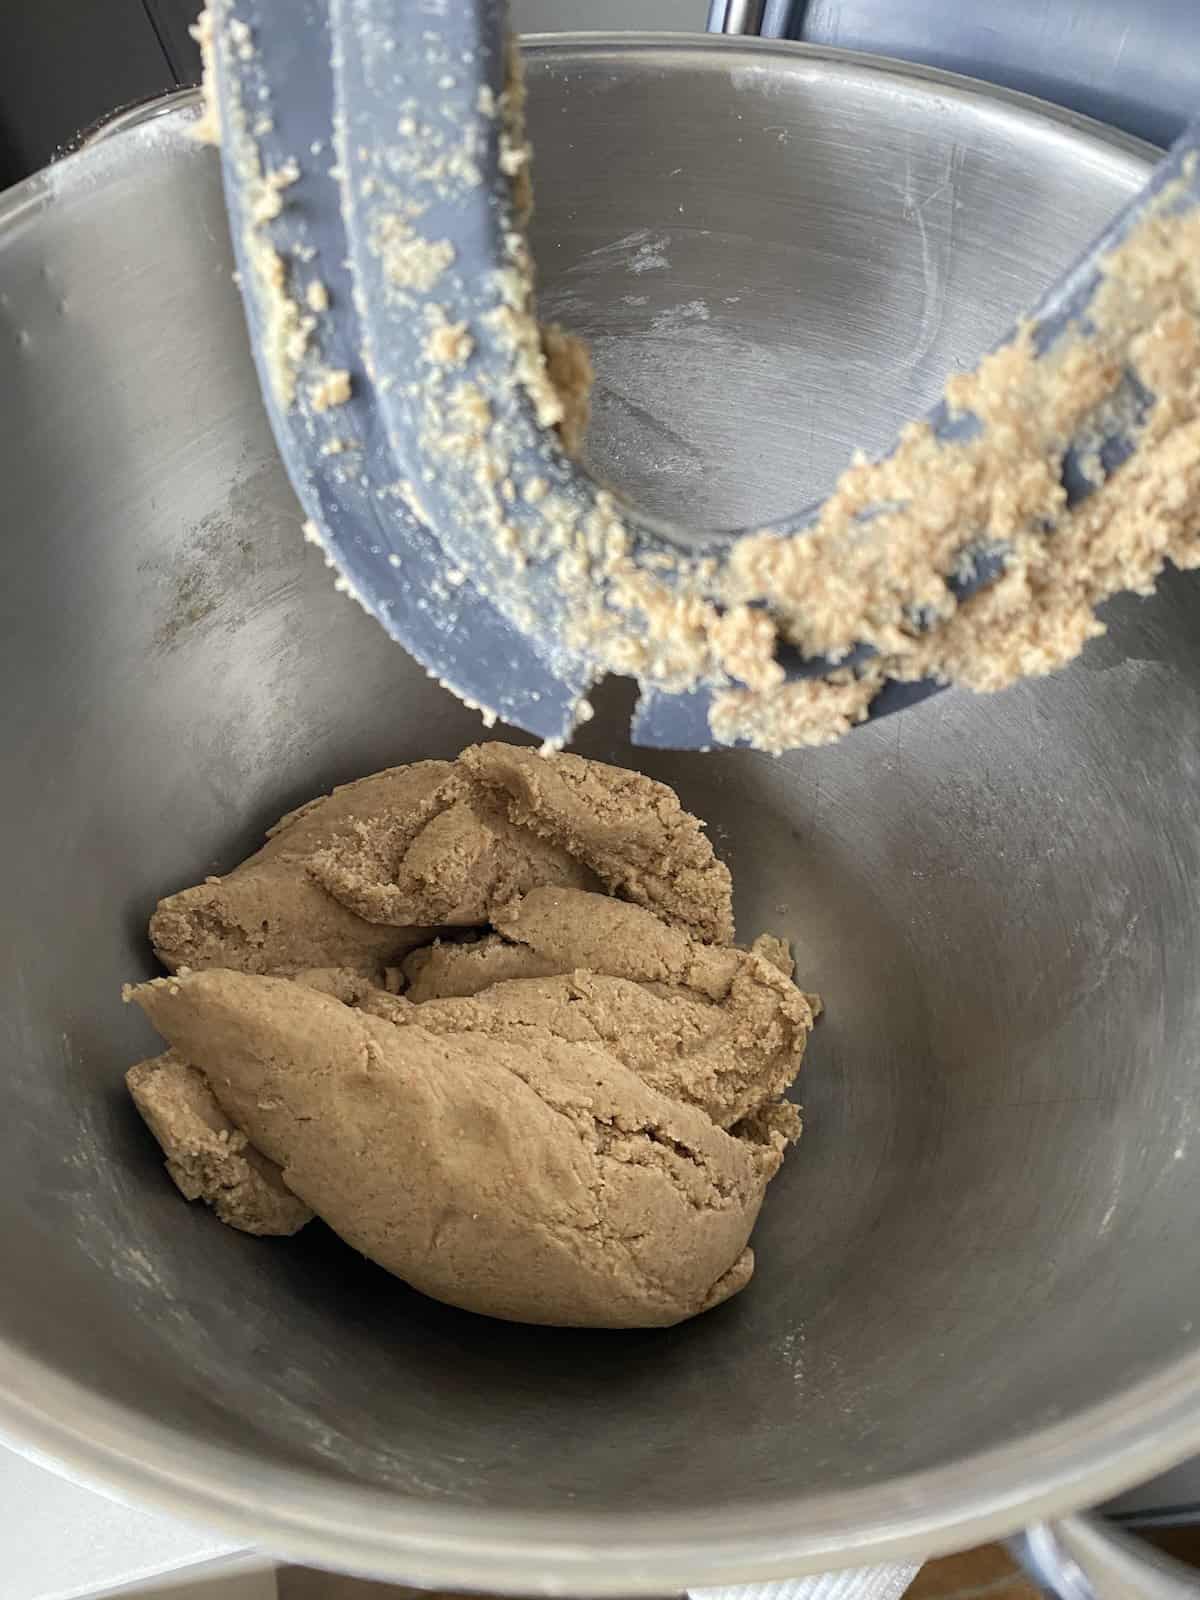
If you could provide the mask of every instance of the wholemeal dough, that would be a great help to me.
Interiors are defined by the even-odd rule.
[[[484,925],[493,906],[543,884],[587,889],[606,887],[707,938],[728,941],[733,931],[731,882],[695,818],[684,812],[672,790],[639,774],[572,756],[559,756],[553,781],[537,771],[550,765],[533,752],[492,743],[471,748],[455,763],[428,761],[385,771],[335,790],[285,816],[271,829],[264,847],[232,872],[162,900],[149,924],[154,951],[169,971],[220,966],[247,972],[292,974],[306,968],[337,967],[377,975],[429,940],[435,927]]]
[[[800,1130],[799,1112],[782,1098],[799,1070],[815,1006],[793,983],[787,945],[767,935],[748,950],[733,946],[732,883],[699,824],[665,786],[619,768],[492,743],[466,750],[456,763],[421,762],[353,783],[283,818],[262,850],[228,875],[163,900],[150,923],[155,948],[173,976],[130,989],[172,1048],[130,1070],[129,1087],[185,1196],[208,1200],[222,1220],[252,1233],[291,1233],[315,1212],[354,1246],[419,1289],[465,1309],[525,1322],[617,1327],[668,1325],[707,1309],[744,1287],[754,1267],[747,1243],[767,1185]]]
[[[341,788],[284,816],[270,831],[264,847],[224,878],[213,878],[162,901],[150,921],[150,937],[157,956],[169,970],[218,966],[248,972],[294,972],[305,968],[340,967],[377,974],[430,936],[426,930],[369,923],[324,891],[308,870],[310,861],[334,841],[382,814],[412,819],[418,828],[453,769],[448,762],[424,762],[379,773]]]
[[[215,971],[141,985],[134,996],[177,1050],[203,1067],[221,1104],[261,1151],[281,1166],[289,1187],[354,1246],[426,1293],[471,1310],[525,1322],[619,1326],[669,1325],[718,1303],[749,1279],[752,1263],[745,1248],[779,1150],[728,1136],[699,1112],[660,1095],[599,1047],[565,1043],[534,1028],[525,1043],[466,1034],[446,1040],[414,1023],[402,1028],[280,979]]]
[[[728,869],[717,860],[699,821],[684,810],[672,789],[638,773],[565,754],[550,762],[527,748],[490,743],[468,749],[460,759],[464,767],[480,782],[506,796],[511,819],[547,838],[560,841],[575,857],[589,865],[610,892],[654,911],[662,920],[712,942],[729,942],[733,938],[732,885]]]

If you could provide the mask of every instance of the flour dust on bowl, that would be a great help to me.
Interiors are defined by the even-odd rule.
[[[290,1241],[244,1239],[178,1198],[123,1091],[122,1071],[155,1043],[119,988],[152,968],[143,931],[156,898],[236,862],[285,808],[341,780],[471,744],[479,721],[430,682],[333,584],[300,527],[262,415],[229,266],[216,159],[189,142],[187,97],[141,115],[5,199],[0,227],[0,332],[7,354],[3,471],[9,502],[0,746],[5,764],[0,1009],[6,1083],[0,1421],[15,1434],[117,1490],[295,1557],[433,1584],[507,1591],[668,1592],[950,1547],[1098,1498],[1200,1445],[1200,1198],[1196,1162],[1200,856],[1200,588],[1186,577],[1108,610],[1109,630],[1070,671],[990,701],[950,693],[827,750],[790,756],[637,754],[636,765],[675,786],[733,870],[742,932],[784,932],[826,1008],[800,1078],[807,1130],[763,1208],[755,1282],[729,1304],[669,1332],[565,1333],[491,1323],[425,1301],[314,1227]],[[590,340],[600,372],[593,460],[646,508],[708,525],[756,522],[821,490],[855,444],[876,445],[935,396],[945,369],[974,359],[1144,178],[1149,155],[1094,128],[962,82],[799,49],[591,40],[534,46],[529,62],[544,308]],[[626,694],[603,693],[578,749],[628,766]]]

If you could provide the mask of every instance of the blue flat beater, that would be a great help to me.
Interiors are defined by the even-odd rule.
[[[252,343],[278,446],[316,538],[352,593],[397,641],[462,699],[554,744],[568,739],[604,666],[570,635],[548,507],[568,507],[578,524],[610,515],[611,498],[564,449],[528,391],[511,383],[514,354],[502,314],[511,297],[514,150],[497,110],[506,86],[505,5],[499,0],[213,0],[211,66],[220,111],[224,183]],[[519,605],[488,579],[495,562],[494,532],[466,513],[481,493],[469,455],[431,454],[418,374],[434,327],[470,332],[459,350],[462,375],[498,414],[511,452],[504,518],[526,559]],[[1169,183],[1173,210],[1197,204],[1200,127],[1190,124],[1143,189],[1030,314],[1036,349],[1049,352],[1063,335],[1084,333],[1103,258],[1144,218]],[[636,744],[709,749],[709,688],[674,691],[644,682],[631,733]],[[708,558],[718,576],[731,540],[693,541],[621,507],[630,560],[649,576],[661,575],[664,550]],[[944,581],[961,601],[1002,572],[1004,553],[971,543],[972,559]],[[887,683],[870,706],[873,718],[913,705],[941,686],[925,681]],[[1097,486],[1071,447],[1062,460],[1069,505],[1080,503]],[[941,405],[927,419],[938,438],[950,444],[970,436],[972,423]],[[1137,449],[1137,436],[1114,425],[1098,452],[1108,471]],[[824,677],[835,663],[787,651],[787,677]],[[765,531],[794,536],[813,524],[821,508],[814,504]],[[418,134],[428,160],[407,162],[395,156],[397,130]],[[725,8],[723,21],[734,29],[764,8]],[[863,645],[835,665],[853,668],[872,653]],[[1095,459],[1096,430],[1089,427],[1085,450]],[[420,231],[405,229],[404,216],[420,217]]]

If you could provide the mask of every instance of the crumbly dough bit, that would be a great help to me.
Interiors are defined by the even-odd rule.
[[[442,795],[449,803],[425,816],[415,833],[405,820],[383,811],[363,822],[354,834],[339,837],[313,859],[312,872],[323,887],[341,903],[370,922],[398,925],[417,923],[467,927],[487,923],[492,905],[545,883],[589,889],[599,887],[597,877],[562,846],[510,821],[500,804],[457,774]]]
[[[725,943],[733,938],[732,885],[728,869],[716,856],[699,820],[684,810],[674,790],[639,773],[563,753],[550,760],[527,748],[492,742],[469,748],[458,758],[463,769],[487,788],[505,795],[511,820],[561,844],[596,873],[610,891],[654,911],[661,918],[708,942]]]
[[[768,962],[790,981],[794,980],[796,965],[790,942],[769,932],[758,936],[750,946],[750,953]],[[820,994],[804,991],[804,997],[809,1007],[814,1021],[822,1015],[824,1007]]]
[[[345,834],[354,834],[380,812],[408,819],[416,831],[453,773],[449,762],[423,762],[385,771],[340,788],[286,815],[270,830],[264,847],[223,878],[214,878],[162,900],[150,921],[150,935],[156,954],[166,969],[223,967],[248,972],[293,972],[302,968],[341,967],[375,975],[433,936],[432,927],[381,927],[364,920],[325,891],[310,872],[313,858]]]
[[[795,976],[795,962],[789,942],[779,936],[767,933],[758,936],[750,946],[750,953],[759,956],[780,971],[784,977],[790,980]]]
[[[563,414],[558,424],[558,431],[565,449],[574,459],[582,456],[591,413],[591,398],[595,377],[594,368],[587,345],[558,324],[541,324],[541,339],[548,379],[562,401]]]
[[[137,1063],[126,1073],[126,1082],[136,1107],[165,1154],[167,1171],[186,1200],[204,1200],[225,1224],[254,1235],[292,1235],[312,1219],[313,1213],[285,1184],[279,1168],[250,1145],[220,1107],[203,1074],[172,1049],[156,1058]]]
[[[440,941],[411,953],[402,963],[401,970],[406,981],[405,996],[416,1004],[429,1000],[472,996],[496,983],[511,979],[549,977],[559,974],[563,969],[553,958],[543,957],[531,949],[493,934],[480,939],[461,943]]]
[[[205,8],[200,11],[194,23],[189,26],[188,32],[199,47],[201,58],[201,100],[200,113],[189,129],[191,137],[199,143],[219,147],[221,142],[220,110],[217,97],[214,28],[212,14]]]
[[[734,1136],[776,1150],[781,1158],[787,1148],[799,1140],[803,1126],[801,1113],[798,1107],[784,1099],[763,1103],[734,1125],[730,1130]]]
[[[726,1000],[718,1004],[685,990],[650,989],[633,981],[582,970],[551,978],[524,978],[497,983],[472,997],[409,1003],[368,995],[365,1005],[375,1013],[449,1037],[467,1034],[522,1043],[537,1033],[566,1042],[598,1045],[655,1089],[678,1102],[699,1107],[717,1126],[728,1128],[787,1091],[799,1070],[812,1021],[805,999],[790,985],[775,986],[757,981],[756,964],[749,962],[735,977]]]
[[[177,1050],[204,1069],[225,1112],[286,1174],[287,1183],[352,1245],[427,1294],[472,1311],[530,1323],[597,1327],[668,1326],[698,1313],[743,1287],[753,1267],[746,1245],[778,1152],[727,1135],[698,1110],[667,1100],[597,1046],[537,1038],[536,1049],[490,1038],[438,1038],[417,1025],[399,1027],[283,980],[210,970],[141,985],[132,995]]]

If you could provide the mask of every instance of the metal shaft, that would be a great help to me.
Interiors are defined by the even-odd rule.
[[[718,33],[756,35],[760,33],[763,18],[764,0],[712,0],[709,10],[708,31]]]

